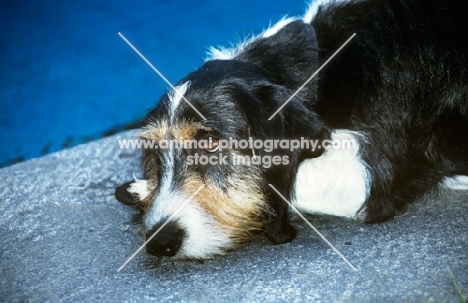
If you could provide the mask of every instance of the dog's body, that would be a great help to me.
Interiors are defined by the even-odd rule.
[[[149,253],[187,258],[207,258],[223,253],[248,239],[254,230],[263,230],[274,243],[284,243],[292,240],[297,232],[288,222],[289,215],[288,206],[268,185],[270,184],[300,209],[312,213],[322,213],[361,219],[368,223],[384,221],[392,217],[396,211],[445,180],[446,184],[464,187],[468,176],[468,49],[465,41],[468,37],[467,7],[462,1],[436,0],[361,0],[312,5],[303,19],[286,18],[272,28],[232,49],[212,50],[211,56],[202,67],[179,82],[176,88],[186,100],[173,90],[164,96],[158,106],[148,115],[147,124],[141,137],[158,141],[172,139],[195,140],[214,138],[215,148],[223,138],[269,140],[267,139],[351,140],[356,143],[352,149],[303,149],[295,150],[279,149],[267,152],[256,148],[229,148],[221,151],[216,148],[168,149],[147,150],[145,158],[145,178],[126,185],[118,190],[119,200],[129,201],[125,194],[129,192],[137,206],[144,210],[147,236],[151,236],[175,211],[177,216],[146,246]],[[236,158],[278,156],[289,161],[266,168],[259,165],[198,165],[187,165],[187,158],[196,154],[217,158],[222,151],[230,160]],[[309,78],[353,33],[357,34],[314,79],[298,91]],[[269,121],[270,116],[297,91],[297,95]],[[198,190],[200,190],[184,208],[180,206]]]

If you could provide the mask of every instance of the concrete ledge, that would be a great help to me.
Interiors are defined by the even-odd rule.
[[[140,253],[120,272],[116,271],[143,242],[141,230],[141,215],[129,207],[118,203],[113,196],[115,186],[131,179],[133,174],[140,175],[138,153],[118,149],[117,139],[131,137],[132,131],[124,133],[0,170],[0,238],[2,247],[0,251],[0,301],[7,302],[80,302],[139,302],[143,301],[166,302],[404,302],[458,302],[450,271],[454,274],[464,293],[468,294],[468,193],[462,191],[433,195],[413,205],[403,214],[384,224],[367,225],[331,217],[309,216],[310,221],[360,270],[355,273],[301,221],[295,222],[300,234],[296,240],[286,245],[272,246],[261,235],[251,245],[224,257],[202,262],[160,259]]]

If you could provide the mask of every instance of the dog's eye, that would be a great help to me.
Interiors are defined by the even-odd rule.
[[[203,149],[208,153],[213,153],[218,151],[219,149],[219,140],[216,138],[211,138],[211,136],[209,141],[208,139],[208,145]]]

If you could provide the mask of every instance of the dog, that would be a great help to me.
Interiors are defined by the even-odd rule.
[[[168,145],[145,149],[143,165],[144,180],[136,179],[116,188],[116,198],[143,211],[148,253],[158,256],[170,256],[181,259],[206,259],[225,254],[247,242],[261,231],[276,245],[295,239],[296,231],[290,223],[291,209],[286,200],[301,211],[347,217],[369,223],[386,221],[423,194],[440,186],[468,188],[468,48],[465,40],[468,34],[467,5],[461,0],[358,0],[354,1],[314,1],[303,18],[285,18],[259,35],[245,40],[232,48],[211,48],[209,57],[199,69],[186,76],[161,98],[159,103],[148,115],[139,135],[140,139],[160,143],[174,140],[206,143],[198,145],[182,146]],[[350,148],[329,148],[343,141],[354,142]],[[327,61],[348,38],[348,42],[332,60]],[[266,142],[275,143],[277,148],[265,148]],[[307,147],[291,148],[298,141]],[[316,77],[310,78],[323,64],[323,68]],[[315,141],[317,148],[310,148]]]

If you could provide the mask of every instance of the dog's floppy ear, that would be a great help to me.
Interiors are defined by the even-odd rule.
[[[303,105],[302,100],[292,100],[296,103],[286,107],[268,123],[282,124],[284,129],[284,135],[287,140],[312,140],[320,142],[329,137],[329,130],[323,123],[316,114],[298,105]],[[282,153],[288,157],[288,161],[287,165],[280,165],[270,168],[266,173],[267,181],[287,199],[291,202],[294,198],[294,185],[300,162],[306,158],[318,157],[323,153],[323,149],[313,150],[309,148],[305,148],[292,151],[283,149]],[[276,214],[275,219],[265,225],[265,233],[272,242],[277,244],[288,242],[294,239],[296,232],[292,226],[288,223],[290,215],[289,212],[289,205],[271,188],[266,188],[269,192],[269,202]]]
[[[254,138],[263,140],[274,139],[290,141],[294,140],[302,142],[313,140],[318,147],[324,139],[330,139],[330,131],[326,126],[317,113],[310,109],[307,103],[295,98],[271,119],[267,120],[267,116],[258,117],[253,115],[248,115],[251,134]],[[293,150],[289,149],[278,148],[268,154],[265,150],[257,150],[257,156],[279,156],[284,160],[286,156],[287,161],[277,165],[273,165],[265,170],[266,183],[270,184],[284,196],[290,202],[293,198],[293,191],[295,180],[299,165],[303,159],[317,157],[322,154],[323,149],[313,149],[308,144],[308,147],[302,146]],[[279,244],[288,242],[294,239],[296,231],[289,223],[289,205],[267,184],[265,188],[268,198],[268,202],[276,215],[263,227],[267,237],[274,243]],[[265,84],[255,87],[252,91],[256,98],[261,101],[262,107],[270,115],[284,103],[292,94],[285,88],[279,85]],[[252,106],[253,102],[250,102],[244,106]]]
[[[262,101],[264,110],[271,116],[286,100],[302,86],[317,69],[319,65],[318,48],[315,32],[310,25],[298,20],[287,24],[276,33],[269,35],[265,35],[249,44],[245,48],[235,59],[253,64],[264,70],[271,83],[257,86],[254,90],[256,97]],[[258,129],[252,128],[255,136],[266,139],[278,138],[283,139],[306,139],[322,140],[329,137],[329,131],[320,118],[312,109],[312,104],[306,105],[303,101],[314,102],[317,97],[317,81],[311,81],[297,93],[294,99],[287,105],[271,120],[258,124],[253,121],[249,121],[250,125],[260,125]],[[265,171],[267,182],[273,186],[288,200],[292,200],[294,183],[299,164],[302,159],[320,156],[322,151],[301,150],[292,151],[278,151],[281,156],[287,156],[289,161],[287,165],[275,165]],[[268,194],[269,203],[277,216],[263,227],[268,238],[274,243],[279,244],[291,241],[296,237],[296,231],[289,223],[289,206],[273,189],[267,186],[266,190]]]
[[[318,46],[314,29],[310,25],[299,20],[287,24],[276,33],[272,35],[260,38],[247,45],[245,48],[235,59],[260,66],[268,75],[273,83],[279,84],[285,87],[291,91],[295,91],[304,84],[311,75],[317,70],[319,65],[318,50]],[[316,81],[312,81],[298,93],[298,97],[304,101],[313,101],[316,97],[317,86]]]

